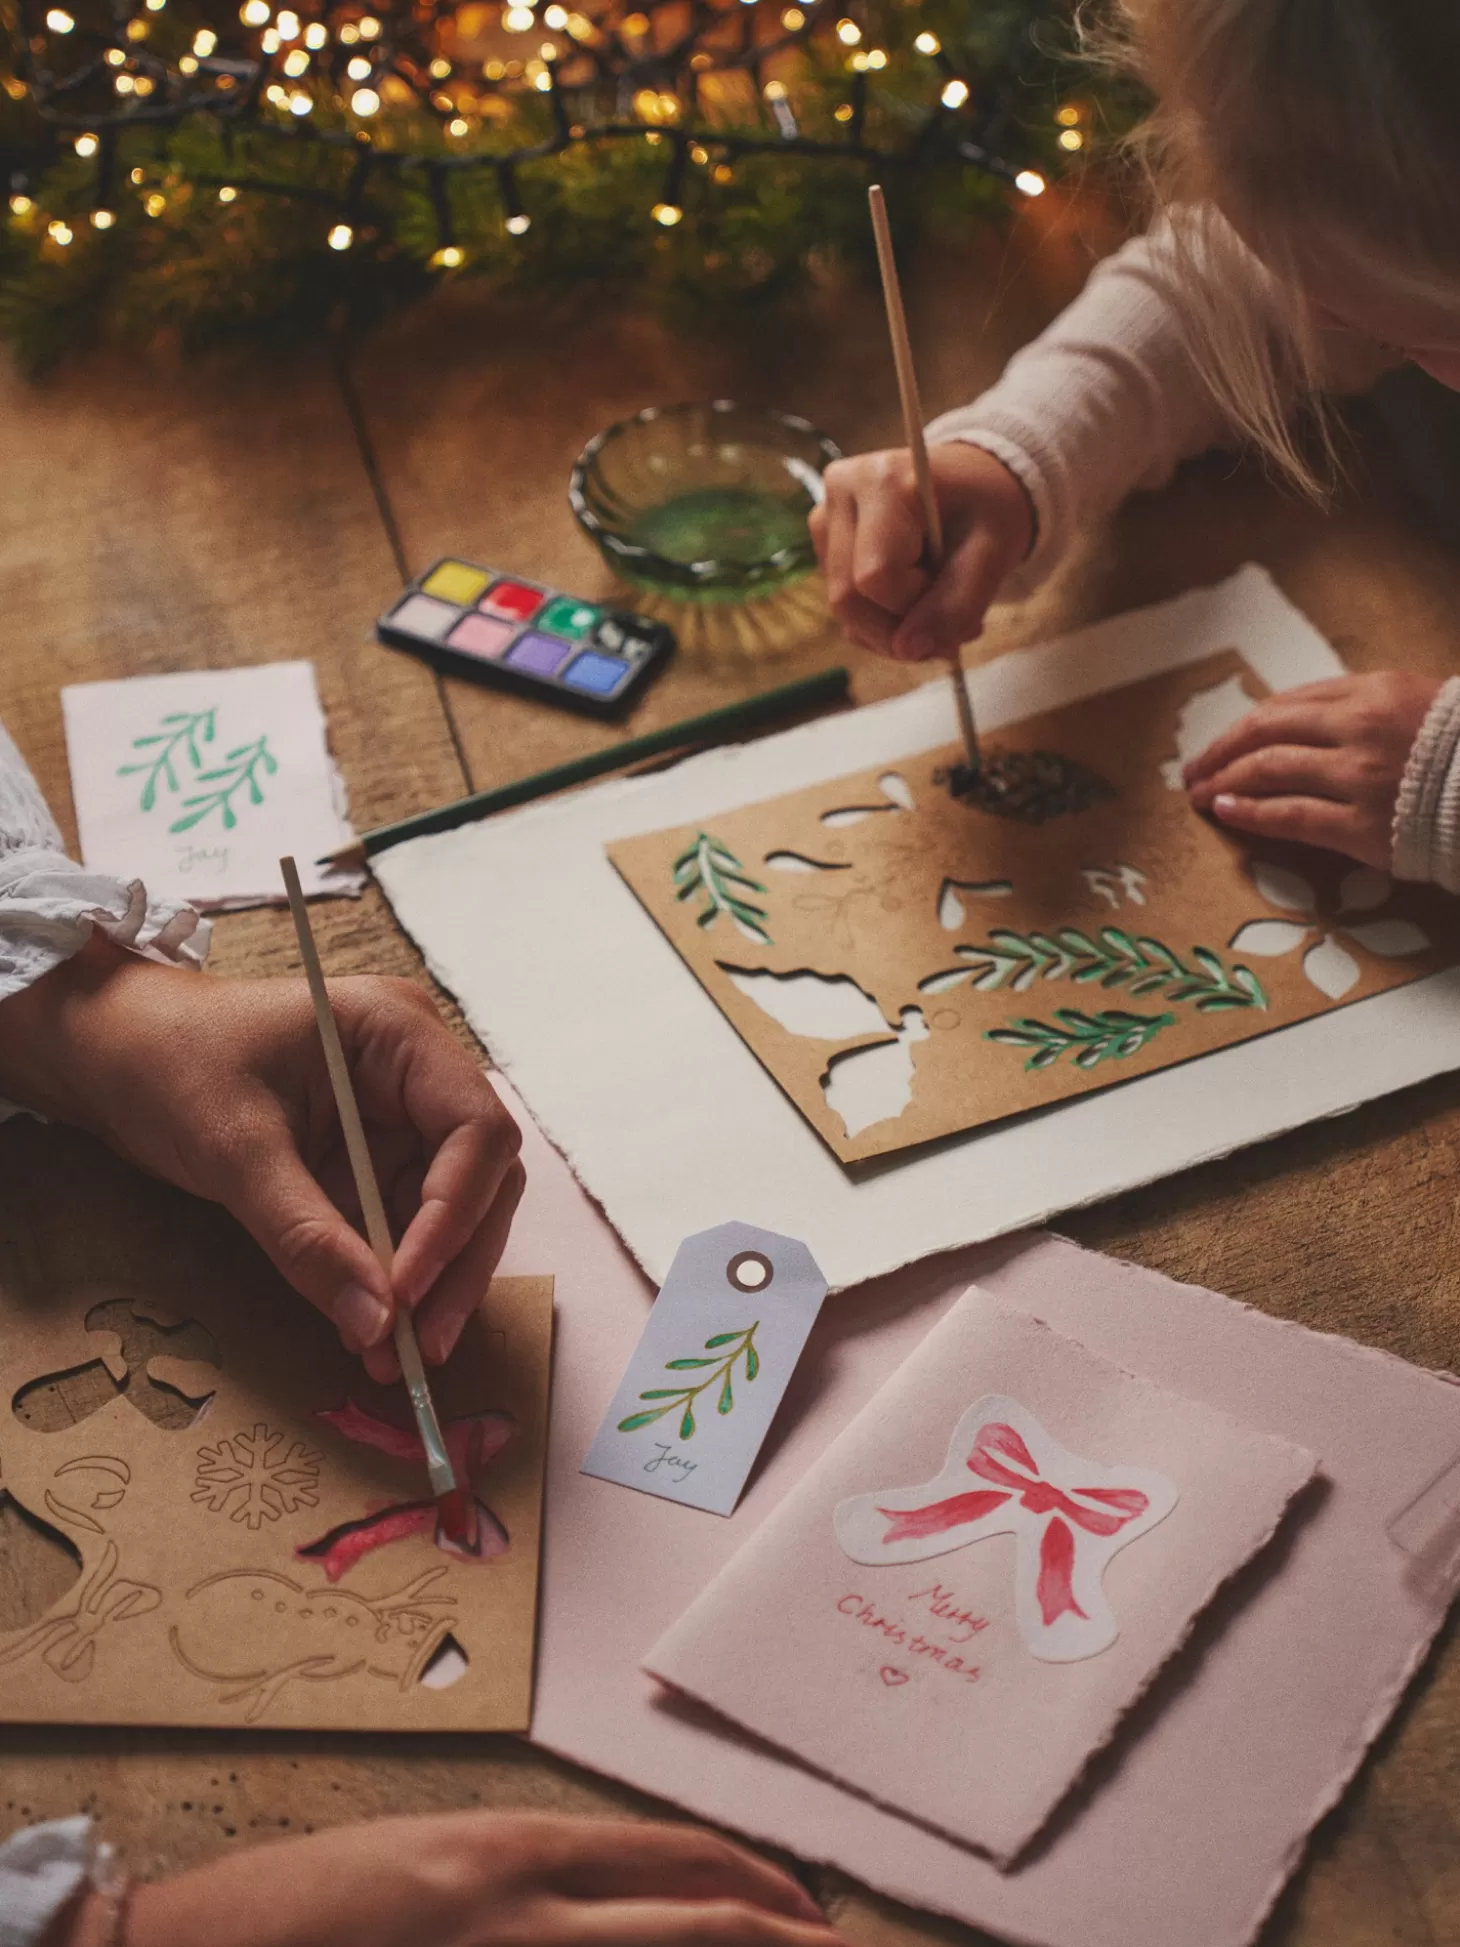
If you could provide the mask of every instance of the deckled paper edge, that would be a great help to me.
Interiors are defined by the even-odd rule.
[[[1301,1444],[1254,1427],[1223,1408],[1195,1400],[1098,1352],[1070,1333],[988,1291],[975,1280],[956,1298],[928,1334],[938,1332],[975,1299],[995,1315],[1027,1323],[1077,1349],[1098,1367],[1143,1391],[1199,1412],[1234,1439],[1257,1444],[1271,1454],[1275,1491],[1281,1495],[1271,1520],[1241,1559],[1216,1570],[1133,1689],[1112,1707],[1105,1723],[1061,1790],[1006,1847],[983,1846],[931,1818],[915,1814],[871,1788],[853,1784],[793,1749],[745,1725],[653,1668],[657,1652],[685,1620],[681,1615],[649,1649],[638,1666],[646,1675],[727,1724],[739,1734],[768,1743],[794,1765],[814,1773],[833,1785],[972,1853],[984,1855],[1003,1871],[1014,1869],[1079,1790],[1100,1757],[1115,1743],[1129,1717],[1189,1642],[1218,1597],[1259,1561],[1292,1514],[1295,1503],[1320,1472],[1321,1457]],[[840,1445],[849,1444],[859,1422],[876,1407],[885,1390],[909,1362],[923,1354],[924,1339],[823,1451],[818,1469]],[[732,1568],[736,1556],[729,1558],[696,1601],[695,1607]],[[768,1514],[767,1521],[775,1521],[797,1489]],[[757,1530],[743,1546],[754,1547],[762,1530]]]

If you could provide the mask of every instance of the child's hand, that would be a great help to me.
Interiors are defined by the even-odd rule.
[[[1023,487],[999,460],[975,445],[953,440],[930,448],[929,463],[943,527],[944,564],[935,580],[921,566],[927,532],[908,449],[877,452],[835,462],[825,473],[825,501],[811,514],[811,532],[826,577],[831,608],[850,634],[871,649],[904,662],[951,655],[981,632],[986,612],[1007,574],[1028,554],[1033,538],[1033,510]]]
[[[317,1836],[246,1851],[135,1893],[127,1933],[128,1947],[433,1947],[834,1947],[838,1939],[808,1895],[783,1872],[712,1834],[697,1828],[546,1816],[467,1812],[343,1827]],[[67,1947],[90,1947],[84,1918]]]
[[[1395,671],[1339,678],[1297,688],[1266,700],[1185,767],[1184,778],[1194,806],[1236,830],[1333,849],[1370,866],[1387,868],[1392,862],[1392,827],[1398,791],[1410,750],[1441,684],[1439,679]]]
[[[443,1360],[486,1290],[524,1184],[517,1130],[471,1055],[446,1028],[424,990],[404,980],[361,978],[330,982],[330,992],[386,1206],[399,1241],[391,1282],[353,1222],[358,1206],[308,989],[303,979],[232,980],[160,966],[125,954],[96,934],[82,952],[0,1005],[0,1094],[92,1131],[139,1166],[231,1210],[300,1292],[333,1319],[348,1350],[365,1351],[373,1375],[389,1380],[397,1369],[389,1336],[397,1302],[415,1308],[424,1356]]]

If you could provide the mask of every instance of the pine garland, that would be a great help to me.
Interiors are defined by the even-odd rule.
[[[97,338],[134,345],[167,331],[191,348],[238,335],[313,335],[328,323],[367,324],[457,274],[524,294],[589,284],[652,297],[682,314],[779,297],[835,263],[866,258],[865,183],[881,175],[902,221],[1002,217],[1017,183],[1033,194],[1078,142],[1089,104],[1062,105],[1068,0],[648,0],[500,6],[475,0],[395,0],[371,13],[360,0],[271,11],[271,0],[135,0],[8,0],[18,8],[9,66],[0,53],[0,166],[9,181],[10,216],[0,228],[0,331],[30,372]]]

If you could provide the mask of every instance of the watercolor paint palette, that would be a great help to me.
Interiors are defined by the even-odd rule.
[[[518,576],[446,556],[410,585],[377,624],[377,637],[387,645],[414,653],[445,672],[511,689],[584,714],[610,718],[626,710],[675,649],[674,633],[663,623],[578,598]]]

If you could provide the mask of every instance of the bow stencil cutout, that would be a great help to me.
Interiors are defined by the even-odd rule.
[[[1019,1401],[988,1395],[959,1418],[942,1474],[925,1485],[857,1496],[838,1505],[833,1519],[842,1551],[860,1563],[893,1566],[918,1562],[1002,1533],[1016,1536],[1015,1611],[1020,1634],[1037,1659],[1056,1662],[1075,1661],[1100,1653],[1116,1640],[1119,1626],[1101,1588],[1105,1569],[1113,1555],[1163,1520],[1179,1499],[1174,1482],[1148,1469],[1102,1467],[1065,1451]],[[966,1488],[969,1473],[991,1486]]]

